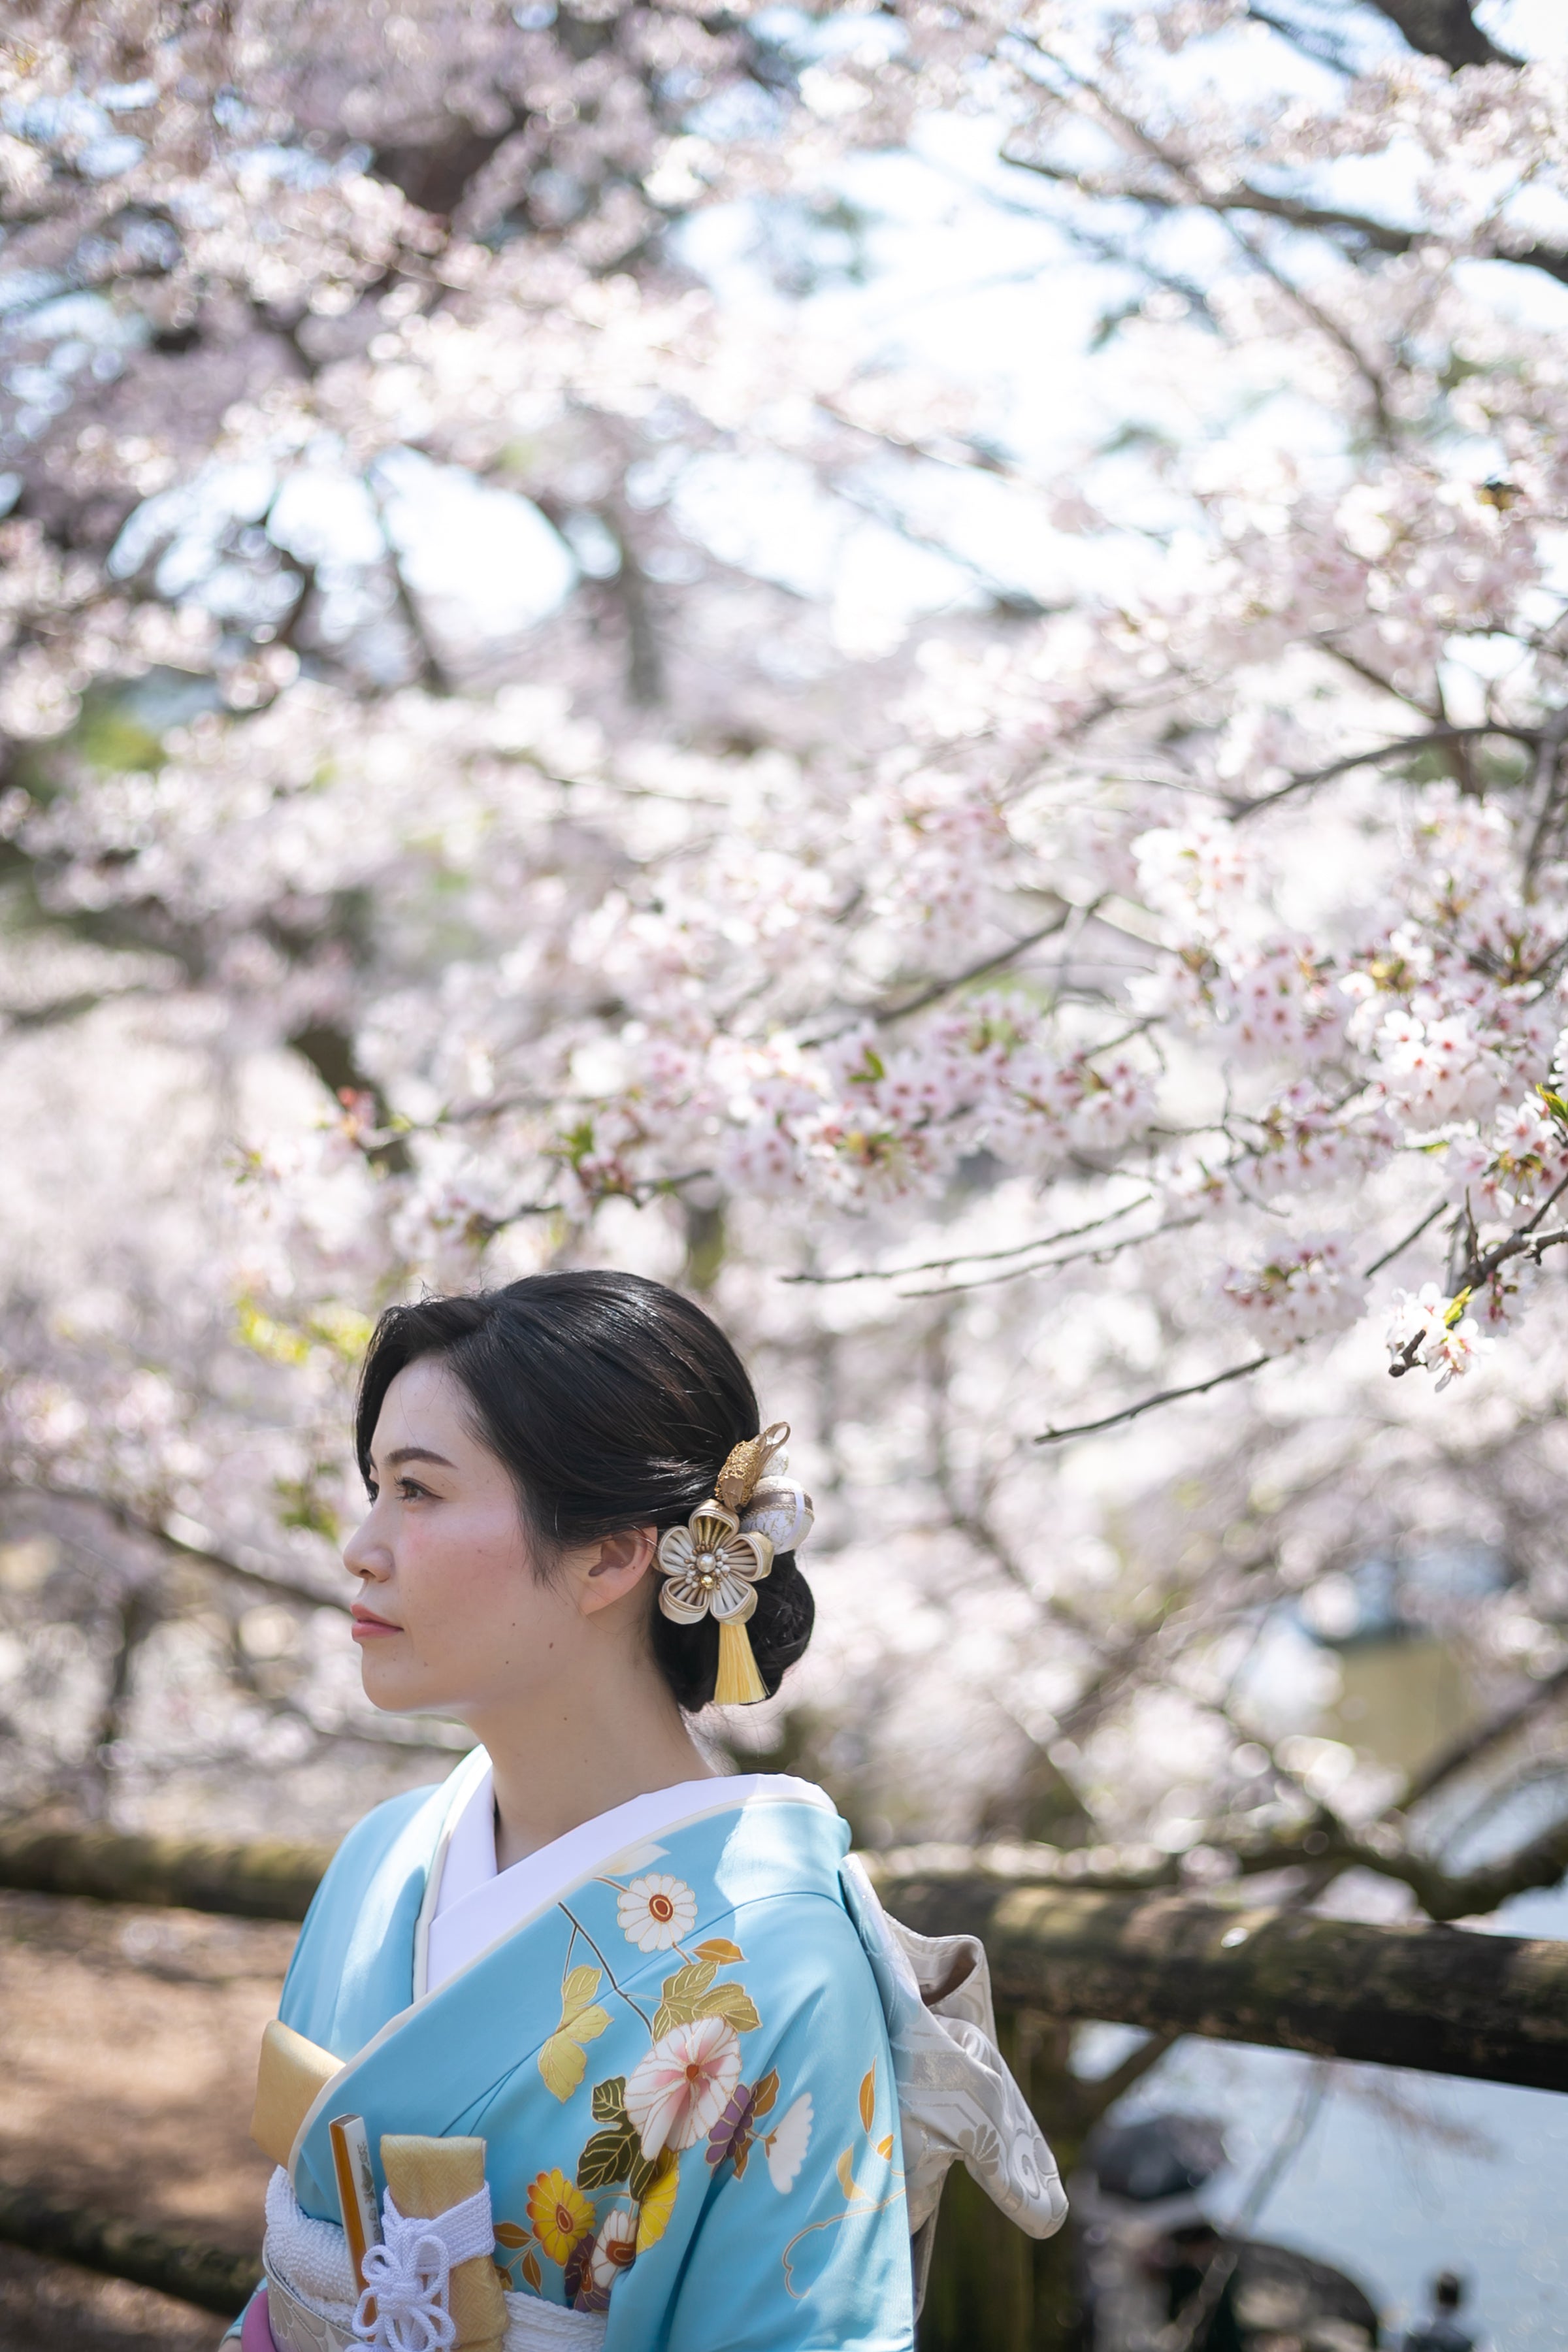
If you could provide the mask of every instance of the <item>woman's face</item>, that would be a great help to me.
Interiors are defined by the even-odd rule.
[[[569,1571],[545,1583],[536,1576],[512,1479],[502,1463],[473,1434],[466,1394],[435,1358],[405,1367],[388,1387],[372,1444],[372,1501],[367,1517],[344,1549],[345,1564],[363,1582],[352,1613],[365,1693],[379,1708],[469,1717],[500,1704],[514,1706],[548,1680],[559,1685],[599,1601],[583,1576]]]

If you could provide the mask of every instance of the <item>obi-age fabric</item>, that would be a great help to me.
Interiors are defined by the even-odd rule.
[[[820,1791],[785,1778],[701,1781],[680,1792],[680,1817],[639,1835],[640,1800],[545,1850],[521,1909],[513,1872],[469,1889],[458,1906],[440,1906],[440,1876],[468,1807],[489,1788],[482,1751],[440,1789],[391,1800],[356,1827],[335,1857],[310,1910],[282,1994],[282,2021],[345,2062],[300,2127],[280,2191],[291,2230],[340,2220],[328,2124],[345,2110],[363,2116],[373,2152],[384,2133],[483,2137],[496,2242],[520,2340],[553,2340],[557,2323],[542,2310],[599,2317],[591,2334],[610,2352],[905,2352],[914,2344],[910,2228],[889,2026],[876,1970],[844,1892],[847,1828]]]

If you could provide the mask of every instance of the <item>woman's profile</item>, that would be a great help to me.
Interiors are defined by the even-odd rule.
[[[690,1728],[702,1708],[771,1696],[811,1638],[814,1601],[794,1556],[813,1521],[734,1349],[705,1312],[669,1288],[628,1274],[594,1270],[535,1276],[493,1291],[392,1307],[376,1328],[362,1374],[354,1438],[370,1507],[345,1549],[365,1691],[379,1707],[458,1717],[479,1742],[444,1784],[382,1803],[343,1842],[311,1906],[264,2047],[254,2133],[278,2165],[268,2197],[267,2279],[234,2331],[250,2352],[338,2352],[356,2343],[403,2352],[517,2352],[575,2344],[616,2352],[907,2352],[942,2175],[957,2154],[1022,2226],[1045,2235],[1066,2210],[1048,2152],[994,2051],[983,1955],[963,1937],[931,1947],[887,1920],[824,1792],[787,1776],[718,1774]]]

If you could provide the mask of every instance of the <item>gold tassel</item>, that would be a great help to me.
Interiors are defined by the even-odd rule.
[[[751,1704],[765,1699],[769,1696],[759,1674],[745,1622],[724,1619],[719,1623],[720,1647],[714,1702],[722,1706]]]

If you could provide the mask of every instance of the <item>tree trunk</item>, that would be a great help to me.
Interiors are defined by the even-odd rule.
[[[1032,2242],[1004,2216],[959,2165],[954,2167],[945,2186],[919,2334],[920,2352],[1079,2352],[1082,2336],[1072,2218],[1049,2240]],[[1008,2013],[997,2020],[1004,2054],[1051,2145],[1064,2179],[1075,2170],[1095,2104],[1093,2087],[1078,2082],[1068,2070],[1070,2030],[1032,2015]]]
[[[177,1906],[223,1915],[300,1921],[331,1855],[328,1848],[267,1840],[230,1843],[124,1834],[108,1831],[43,1831],[15,1828],[0,1832],[0,1886],[29,1892],[141,1905]]]
[[[868,1858],[887,1909],[923,1934],[976,1933],[985,1943],[998,2006],[1032,2009],[1058,2019],[1092,2019],[1291,2049],[1316,2055],[1560,2090],[1568,2089],[1568,1941],[1509,1937],[1417,1921],[1381,1927],[1290,1910],[1236,1906],[1179,1896],[1076,1893],[975,1871],[895,1876]]]

